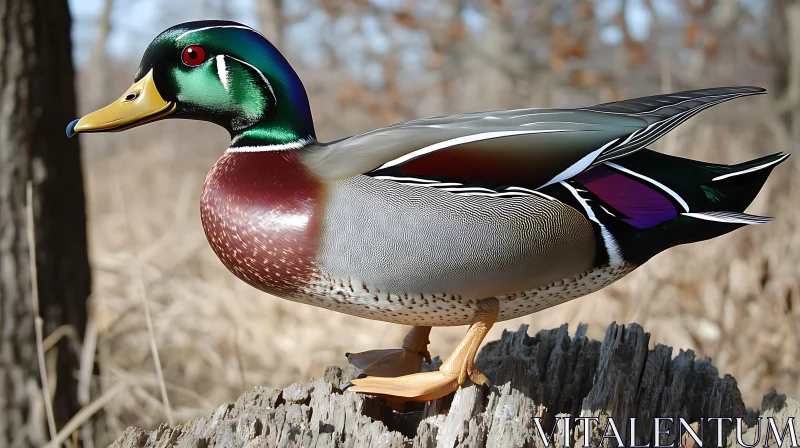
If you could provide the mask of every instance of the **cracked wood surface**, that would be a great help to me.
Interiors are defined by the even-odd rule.
[[[673,349],[659,344],[649,350],[649,336],[637,323],[624,326],[611,323],[602,342],[587,339],[584,325],[570,338],[566,325],[528,337],[526,324],[515,332],[504,332],[500,340],[488,343],[479,354],[478,365],[494,384],[488,389],[469,384],[449,396],[426,404],[408,404],[404,413],[396,413],[381,399],[342,391],[342,386],[359,373],[355,368],[329,367],[323,377],[304,385],[294,384],[282,390],[259,387],[216,409],[210,416],[170,428],[164,424],[153,432],[129,427],[112,446],[116,448],[183,447],[257,447],[261,446],[300,447],[431,447],[435,446],[544,447],[533,418],[539,418],[546,434],[564,417],[599,417],[599,423],[590,427],[591,446],[599,446],[608,418],[612,417],[626,446],[630,444],[629,417],[635,417],[634,432],[637,446],[651,443],[655,417],[681,417],[692,423],[703,417],[741,417],[752,428],[760,417],[774,417],[781,430],[790,416],[800,422],[800,404],[773,391],[764,396],[761,413],[745,407],[733,376],[721,377],[709,358],[697,359],[691,350],[680,350],[673,358]],[[703,446],[715,446],[717,429],[713,422],[707,424],[702,435]],[[583,445],[582,423],[575,424],[568,444],[577,448]],[[762,447],[768,426],[744,432],[744,441],[752,443],[759,433]],[[556,431],[553,446],[564,446],[564,434]],[[674,443],[675,430],[660,442]],[[605,439],[603,445],[616,446],[614,439]],[[732,432],[727,440],[730,447],[736,439]],[[735,427],[727,424],[723,428],[726,433]]]

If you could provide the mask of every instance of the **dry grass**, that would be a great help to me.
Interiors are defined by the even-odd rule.
[[[345,364],[344,352],[396,346],[405,332],[404,327],[351,317],[270,297],[250,288],[227,272],[206,244],[198,216],[199,193],[205,175],[227,143],[224,136],[207,125],[169,122],[155,124],[126,133],[83,139],[90,147],[86,161],[94,287],[92,307],[104,391],[124,383],[126,392],[106,405],[113,435],[130,425],[152,428],[165,420],[147,329],[131,268],[135,243],[141,268],[141,279],[151,306],[153,335],[161,356],[164,379],[175,420],[183,421],[209,413],[210,409],[256,385],[285,386],[321,374],[328,364]],[[720,372],[735,375],[748,405],[758,407],[762,396],[771,386],[796,397],[800,394],[800,227],[798,168],[796,156],[776,171],[750,212],[779,216],[775,223],[743,229],[718,239],[666,251],[625,279],[603,291],[535,315],[496,325],[490,338],[525,321],[533,329],[589,322],[591,336],[598,337],[611,321],[640,323],[653,334],[652,341],[712,357]],[[706,123],[703,116],[682,128],[667,149],[697,159],[731,163],[786,149],[765,146],[770,137],[753,125],[742,131],[726,125]],[[464,328],[433,329],[432,353],[446,356],[463,334]],[[131,242],[122,205],[114,191],[115,175],[123,188],[133,235]]]
[[[50,439],[56,439],[56,428],[48,375],[48,371],[45,359],[45,355],[43,331],[43,320],[40,313],[38,282],[38,272],[36,260],[36,240],[34,230],[35,226],[33,206],[33,183],[29,180],[26,186],[26,230],[28,247],[29,267],[31,274],[31,288],[32,310],[34,318],[34,325],[37,353],[38,367],[40,374],[41,391],[46,415]]]

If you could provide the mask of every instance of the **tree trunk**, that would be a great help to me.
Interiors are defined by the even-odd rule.
[[[86,323],[86,300],[90,291],[90,278],[86,244],[85,209],[78,139],[68,140],[64,134],[65,125],[76,115],[70,33],[70,16],[66,0],[0,0],[0,147],[0,446],[39,446],[48,439],[37,358],[26,224],[26,184],[32,180],[34,226],[41,316],[44,321],[44,336],[63,326],[69,324],[77,335],[83,335]],[[47,354],[55,366],[49,374],[51,384],[55,381],[53,403],[56,425],[61,426],[79,409],[76,375],[79,365],[79,355],[65,337]]]
[[[262,386],[241,396],[235,403],[223,404],[207,417],[173,427],[162,425],[153,432],[129,427],[111,447],[116,448],[153,448],[165,446],[252,447],[256,446],[441,447],[582,447],[588,439],[588,446],[616,446],[614,439],[600,439],[611,418],[625,446],[646,446],[654,441],[654,418],[674,418],[672,425],[659,420],[660,446],[675,446],[680,416],[691,425],[704,446],[717,446],[716,422],[704,418],[742,418],[750,429],[742,433],[742,440],[751,446],[765,444],[768,422],[757,425],[758,417],[772,417],[781,432],[790,418],[800,422],[800,403],[771,391],[763,397],[761,413],[745,408],[735,381],[729,374],[721,378],[709,358],[695,360],[693,352],[680,350],[673,359],[673,349],[659,344],[649,350],[649,335],[637,323],[624,326],[611,323],[602,342],[589,340],[582,325],[571,339],[566,325],[528,337],[526,324],[515,332],[504,332],[500,340],[488,343],[481,351],[476,363],[494,385],[486,389],[469,383],[451,395],[429,403],[408,403],[404,413],[393,412],[384,399],[343,391],[343,386],[358,373],[354,368],[329,367],[324,377],[305,385],[294,384],[280,391]],[[723,422],[723,446],[735,446],[734,424]],[[596,422],[571,420],[569,433],[564,432],[564,421],[577,418],[597,418]],[[542,441],[542,433],[553,442],[548,445]],[[792,446],[792,440],[784,440],[783,446]],[[683,447],[689,437],[684,430]],[[591,431],[583,433],[587,422]]]
[[[285,26],[285,18],[282,6],[282,0],[256,0],[257,14],[260,30],[278,49],[284,50],[283,45],[283,33]]]
[[[784,143],[793,142],[800,133],[800,43],[797,39],[800,34],[800,0],[772,0],[768,25],[768,32],[772,61],[774,68],[774,81],[775,103],[773,108],[784,127],[785,135],[778,135],[779,141]]]
[[[106,105],[108,99],[106,95],[110,90],[109,75],[109,70],[110,65],[106,47],[109,35],[111,34],[112,28],[111,16],[114,8],[114,0],[104,0],[101,12],[97,19],[97,36],[93,44],[88,65],[92,88],[92,94],[90,98],[90,109],[94,110]]]

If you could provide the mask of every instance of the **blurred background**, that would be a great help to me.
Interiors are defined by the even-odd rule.
[[[680,156],[720,163],[736,163],[775,152],[797,150],[800,127],[800,7],[795,0],[368,0],[172,0],[71,0],[73,56],[79,113],[87,113],[117,98],[130,84],[145,47],[161,30],[180,22],[210,18],[236,20],[262,30],[288,58],[306,84],[320,141],[329,141],[408,119],[473,111],[530,107],[570,107],[687,89],[731,85],[756,85],[770,88],[769,96],[736,100],[700,114],[657,143],[655,149]],[[122,133],[81,136],[92,286],[84,346],[96,346],[94,389],[104,400],[102,420],[112,438],[130,424],[150,429],[169,419],[179,423],[205,414],[256,385],[280,387],[321,375],[328,364],[345,365],[344,352],[396,347],[408,328],[355,318],[270,297],[243,284],[227,272],[208,247],[199,221],[199,194],[206,173],[227,147],[227,133],[209,124],[169,120]],[[573,332],[579,323],[589,323],[589,336],[600,339],[609,322],[640,322],[656,342],[712,358],[721,373],[735,376],[746,404],[758,409],[762,395],[772,388],[800,398],[800,193],[797,154],[775,171],[749,212],[778,217],[774,223],[742,229],[718,239],[668,250],[618,283],[602,291],[529,317],[496,324],[488,340],[528,323],[530,333],[568,323]],[[434,328],[431,353],[447,356],[464,334],[465,328]],[[171,416],[163,405],[150,340],[157,345]],[[148,331],[142,299],[149,303],[152,332]]]

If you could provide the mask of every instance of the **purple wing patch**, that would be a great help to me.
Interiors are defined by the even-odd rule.
[[[574,178],[576,182],[582,185],[617,211],[623,215],[620,219],[637,228],[644,229],[653,227],[678,216],[678,212],[669,198],[655,187],[648,184],[642,180],[629,177],[611,168],[601,165],[582,173]]]

